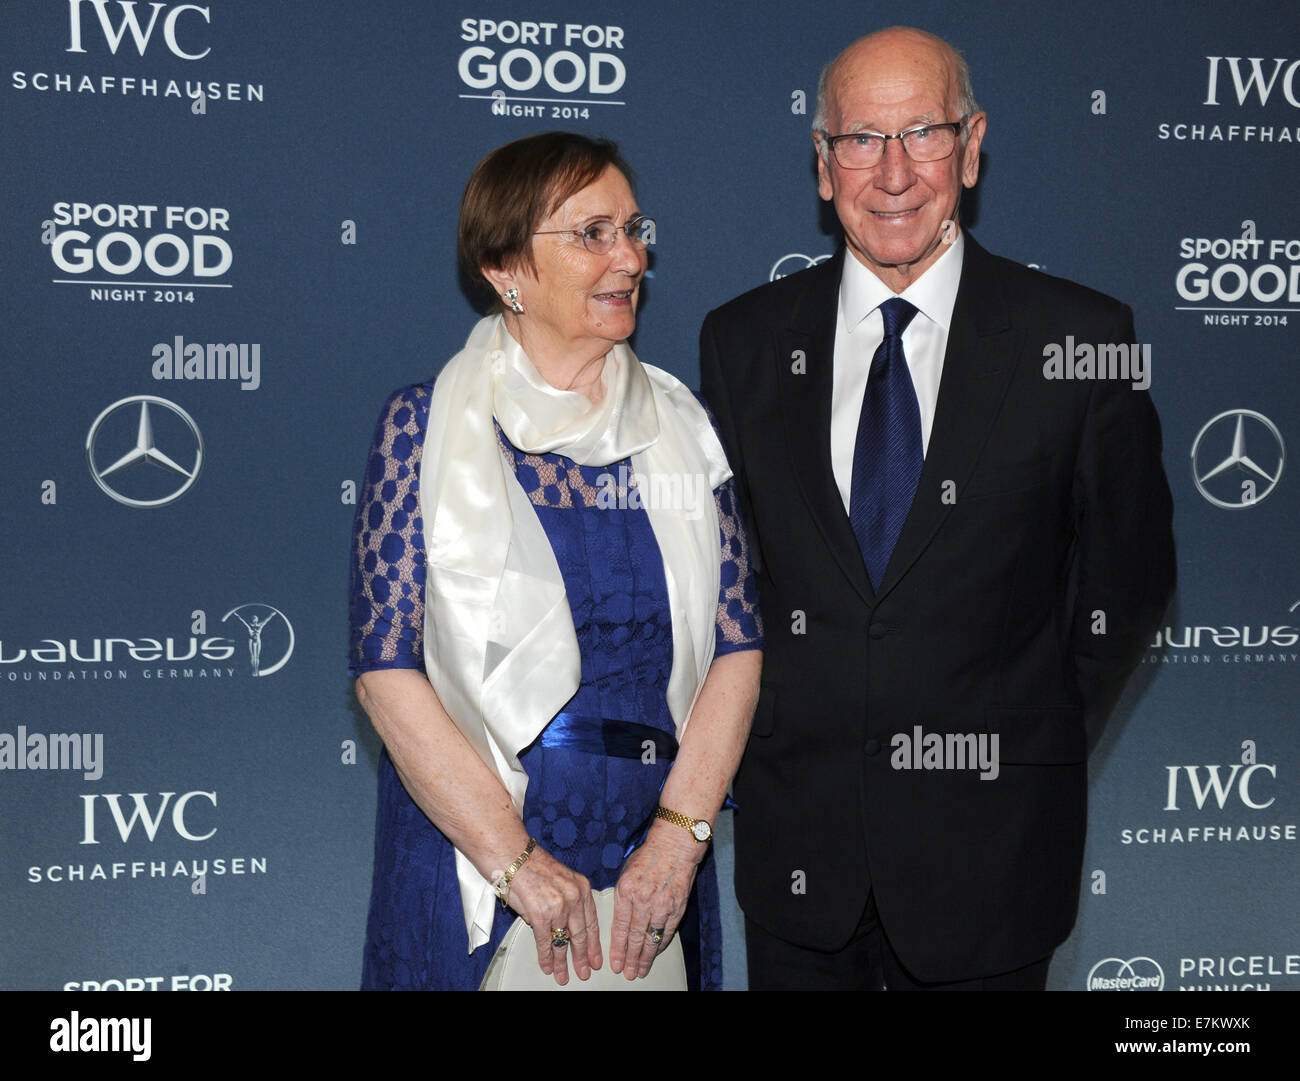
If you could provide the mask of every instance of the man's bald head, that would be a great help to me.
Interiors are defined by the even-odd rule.
[[[955,96],[952,103],[958,116],[971,115],[978,111],[968,67],[962,55],[944,40],[925,31],[908,27],[893,27],[879,31],[857,40],[826,65],[820,77],[813,126],[814,132],[825,132],[839,82],[869,72],[872,66],[883,58],[896,57],[900,49],[920,64],[942,65]]]

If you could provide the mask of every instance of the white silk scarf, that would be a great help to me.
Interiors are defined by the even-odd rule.
[[[666,699],[680,739],[713,659],[720,576],[719,527],[712,491],[732,474],[703,407],[682,383],[661,369],[641,364],[625,342],[613,346],[601,371],[605,398],[595,406],[581,393],[560,390],[547,384],[497,316],[482,319],[434,383],[422,456],[420,493],[427,561],[424,649],[426,672],[446,711],[486,764],[497,773],[521,815],[528,779],[517,759],[577,691],[582,673],[579,648],[561,572],[535,511],[499,449],[493,418],[513,445],[526,453],[556,452],[582,465],[606,466],[629,457],[663,560],[671,612],[674,652]],[[470,951],[487,942],[493,925],[495,896],[491,883],[457,850],[457,871]]]

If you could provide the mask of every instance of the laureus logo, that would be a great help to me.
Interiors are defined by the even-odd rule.
[[[242,624],[247,634],[247,647],[252,677],[269,676],[283,668],[292,655],[295,643],[295,636],[291,623],[283,612],[271,606],[258,603],[248,603],[233,608],[222,617],[223,624],[232,618]]]

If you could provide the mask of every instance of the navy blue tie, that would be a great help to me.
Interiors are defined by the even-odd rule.
[[[918,311],[913,305],[895,296],[880,306],[884,324],[884,339],[873,356],[858,427],[854,454],[849,514],[873,587],[879,588],[898,537],[913,502],[923,462],[920,416],[916,395],[906,361],[901,335]]]

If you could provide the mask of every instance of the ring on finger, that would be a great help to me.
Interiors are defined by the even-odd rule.
[[[659,945],[662,941],[666,930],[665,926],[657,928],[652,926],[647,928],[647,935],[654,944]]]
[[[562,950],[568,946],[571,940],[569,932],[566,927],[552,928],[551,945],[553,949]]]

